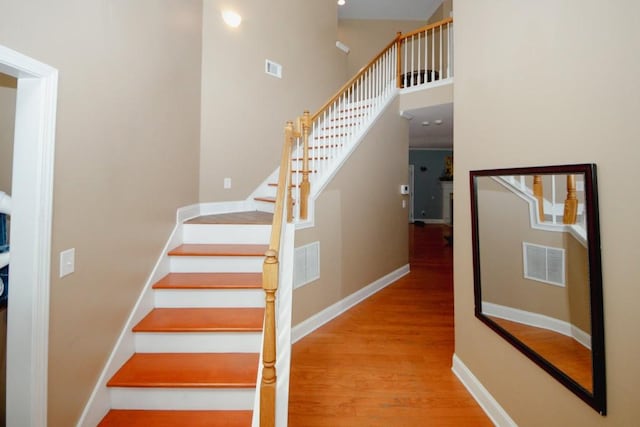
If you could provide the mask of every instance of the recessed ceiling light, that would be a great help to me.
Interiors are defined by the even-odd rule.
[[[444,122],[440,119],[438,119],[433,122],[437,125],[440,125]]]
[[[222,16],[225,23],[231,27],[235,28],[239,26],[241,24],[242,18],[239,14],[235,12],[230,10],[227,10],[222,12]]]
[[[428,121],[423,121],[422,124],[422,126],[429,126],[430,124],[430,122]]]
[[[345,0],[338,0],[337,3],[337,4],[341,6],[345,5],[346,1],[345,3]]]

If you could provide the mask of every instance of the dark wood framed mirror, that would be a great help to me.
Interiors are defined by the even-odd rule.
[[[601,263],[596,172],[595,164],[550,166],[470,171],[475,303],[475,314],[478,318],[601,414],[606,415],[605,353]]]

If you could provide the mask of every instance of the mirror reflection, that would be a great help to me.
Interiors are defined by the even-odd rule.
[[[603,349],[593,350],[594,313],[597,324],[602,325],[602,310],[599,256],[599,238],[597,234],[597,217],[591,165],[574,165],[567,167],[551,167],[472,172],[472,185],[474,232],[474,259],[476,286],[476,315],[545,369],[600,411],[604,412],[604,368]],[[599,325],[596,346],[603,342]],[[601,296],[599,301],[592,301],[592,294]]]

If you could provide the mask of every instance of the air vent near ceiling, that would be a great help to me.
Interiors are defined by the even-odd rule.
[[[561,248],[556,248],[523,242],[524,277],[530,279],[558,286],[565,287],[565,250]]]
[[[294,270],[293,285],[294,289],[319,279],[320,275],[320,246],[319,241],[317,241],[307,245],[295,248],[294,259]]]
[[[268,74],[278,78],[282,78],[282,65],[279,64],[268,59],[266,59],[265,66],[265,72]]]

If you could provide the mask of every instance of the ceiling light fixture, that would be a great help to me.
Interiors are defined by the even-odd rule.
[[[340,7],[341,6],[345,5],[346,1],[344,0],[338,0],[337,3]]]
[[[444,122],[440,119],[438,119],[433,122],[437,125],[440,125]]]
[[[424,121],[420,124],[422,124],[422,126],[429,126],[430,124],[430,122],[428,121]]]
[[[242,17],[237,13],[233,11],[229,10],[227,10],[222,12],[222,16],[224,21],[227,25],[231,27],[236,28],[240,25],[242,21]]]

